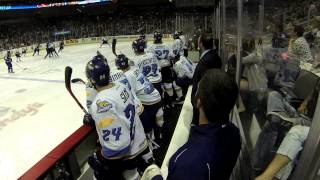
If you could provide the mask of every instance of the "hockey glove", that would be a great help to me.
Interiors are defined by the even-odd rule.
[[[95,123],[91,115],[92,114],[85,114],[83,118],[83,124],[93,126],[95,126]]]
[[[105,172],[107,170],[107,166],[104,165],[102,157],[99,151],[98,151],[93,154],[93,155],[88,158],[88,163],[89,165],[93,170],[102,173],[100,172]]]

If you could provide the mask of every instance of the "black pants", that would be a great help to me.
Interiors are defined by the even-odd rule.
[[[161,98],[162,96],[163,91],[161,86],[161,82],[157,83],[152,83],[155,89],[157,89],[160,94]]]
[[[158,111],[161,107],[161,102],[151,105],[142,105],[144,106],[144,110],[142,114],[140,116],[141,121],[144,128],[145,133],[148,133],[152,131],[152,129],[156,129],[157,128],[156,119],[156,115]]]
[[[188,57],[188,49],[183,49],[184,51],[184,56],[187,57]]]
[[[143,173],[146,168],[154,162],[153,158],[149,159],[147,163],[146,160],[144,160],[142,156],[149,153],[150,152],[149,148],[147,148],[136,157],[132,159],[124,160],[103,160],[103,157],[98,159],[102,159],[102,162],[104,167],[102,167],[98,170],[93,168],[91,165],[92,164],[90,160],[88,162],[90,166],[90,167],[94,169],[94,174],[97,180],[124,180],[122,173],[126,170],[132,170],[136,168],[138,169],[138,172],[142,172]],[[97,150],[97,153],[100,153],[100,150]]]
[[[192,80],[187,77],[183,77],[185,78],[176,78],[176,82],[175,80],[177,86],[181,87],[183,94],[184,97],[187,93],[189,87],[192,83]]]
[[[39,51],[39,49],[35,49],[33,55],[33,56],[37,53],[38,56],[39,54],[40,49]]]

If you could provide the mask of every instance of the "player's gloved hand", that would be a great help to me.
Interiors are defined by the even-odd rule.
[[[96,151],[95,153],[88,158],[88,163],[93,170],[99,172],[103,172],[107,170],[105,165],[104,165],[103,161],[102,157],[103,158],[99,151]]]
[[[95,124],[95,123],[91,115],[92,114],[88,114],[88,113],[84,115],[83,120],[83,124],[88,125],[94,126]]]

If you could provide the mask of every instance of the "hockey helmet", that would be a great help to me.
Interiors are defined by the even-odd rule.
[[[178,31],[175,31],[173,35],[173,39],[179,39],[180,34],[179,33]]]
[[[154,34],[154,43],[161,43],[162,42],[162,38],[163,36],[161,32],[155,31]]]
[[[133,40],[132,47],[134,51],[134,52],[139,53],[140,53],[144,52],[145,46],[145,41],[141,39],[138,39],[134,41]]]
[[[110,68],[105,57],[101,56],[95,56],[87,63],[86,68],[86,74],[87,78],[92,85],[97,86],[95,85],[101,86],[105,86],[109,84]]]
[[[118,69],[122,69],[120,70],[127,69],[129,66],[129,60],[124,54],[120,54],[119,56],[118,54],[115,60],[115,63]]]

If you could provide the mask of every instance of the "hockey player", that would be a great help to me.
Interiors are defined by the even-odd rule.
[[[37,52],[37,55],[39,55],[40,49],[40,44],[38,44],[34,49],[33,57]]]
[[[134,99],[127,86],[120,83],[114,83],[110,82],[110,68],[105,60],[96,56],[91,60],[89,61],[86,67],[86,75],[90,83],[98,92],[91,105],[92,121],[94,122],[101,146],[101,149],[97,150],[93,155],[88,158],[88,163],[94,171],[94,175],[96,179],[138,179],[139,175],[137,171],[137,163],[141,158],[146,164],[149,160],[153,160],[152,155],[148,149],[147,142],[142,125],[136,110]]]
[[[188,50],[193,50],[193,45],[194,47],[193,43],[193,39],[191,38],[190,37],[187,43],[187,46]]]
[[[174,42],[172,46],[172,51],[173,49],[174,54],[179,54],[180,56],[184,55],[184,42],[180,39],[180,35],[179,32],[175,31],[173,35]],[[185,37],[184,40],[185,42]]]
[[[16,58],[16,62],[21,62],[21,54],[18,49],[15,53]]]
[[[62,40],[59,44],[59,48],[58,52],[62,51],[64,48],[64,41]]]
[[[59,57],[59,55],[56,50],[55,48],[55,44],[51,42],[51,50],[49,51],[53,52],[51,53],[57,57]]]
[[[151,149],[158,146],[153,141],[153,130],[155,130],[163,125],[163,112],[161,104],[161,97],[159,91],[154,88],[152,83],[141,73],[139,69],[133,66],[129,66],[129,59],[124,55],[122,54],[117,56],[115,64],[121,70],[122,70],[129,81],[131,85],[131,87],[135,92],[137,96],[141,101],[144,107],[144,110],[140,117],[146,134],[151,143],[149,143]]]
[[[139,40],[143,40],[145,43],[145,48],[147,48],[147,40],[145,34],[141,34],[138,39]]]
[[[175,58],[174,57],[173,51],[166,45],[162,43],[162,37],[163,37],[162,33],[156,31],[154,34],[154,44],[152,44],[149,49],[148,47],[148,52],[150,52],[154,54],[157,58],[161,67],[162,80],[164,87],[166,93],[164,93],[164,103],[165,107],[170,108],[172,107],[174,93],[173,89],[180,93],[176,93],[178,97],[177,99],[181,102],[182,93],[181,88],[177,86],[174,82],[171,59]]]
[[[179,56],[175,58],[179,60],[177,61],[175,61],[173,67],[176,77],[175,81],[178,86],[182,88],[182,92],[184,98],[188,90],[189,85],[192,83],[193,73],[194,75],[195,66],[191,61],[184,56]]]
[[[100,48],[104,45],[109,45],[107,46],[111,47],[109,43],[108,44],[108,39],[103,37],[102,40],[100,47]]]
[[[145,53],[145,42],[142,40],[137,40],[133,41],[132,45],[135,55],[132,59],[134,64],[139,68],[143,75],[147,77],[156,89],[159,91],[160,95],[162,95],[162,89],[161,84],[162,76],[160,72],[160,67],[161,69],[159,62],[155,56],[153,54],[149,53]]]
[[[132,85],[122,71],[117,69],[118,68],[112,68],[110,71],[110,76],[109,78],[111,83],[115,83],[118,82],[123,84],[126,85],[131,92],[134,98],[134,100],[137,110],[136,108],[136,112],[140,115],[143,111],[143,106],[141,102],[137,97],[134,90],[131,87]],[[92,85],[93,84],[87,83],[86,91],[87,93],[87,105],[88,111],[91,107],[92,101],[93,101],[97,93],[98,93]],[[97,55],[94,57],[101,59],[102,59],[107,62],[107,59],[98,51],[97,50]]]
[[[49,58],[55,55],[57,56],[55,57],[59,57],[59,56],[55,49],[54,43],[50,42],[48,42],[46,46],[46,49],[47,53],[45,57],[44,58],[44,59],[48,58],[46,57],[49,56]]]
[[[23,47],[25,48],[22,48],[22,55],[26,56],[27,51],[27,47]]]
[[[179,39],[180,39],[182,43],[182,47],[183,51],[185,57],[188,57],[188,45],[185,37],[183,33],[183,31],[179,31],[178,34],[179,32]]]
[[[48,43],[50,42],[46,43],[46,53],[47,53],[45,57],[43,58],[46,59],[49,55],[49,59],[52,55],[52,52],[50,50],[50,43]]]
[[[6,64],[8,68],[8,73],[14,73],[13,70],[12,62],[11,53],[10,51],[7,51],[7,54],[4,59]]]

